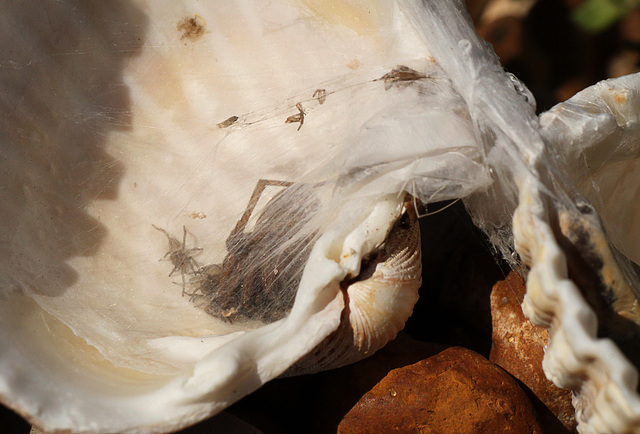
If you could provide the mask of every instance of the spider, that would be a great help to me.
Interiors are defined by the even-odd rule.
[[[187,249],[186,246],[186,241],[187,231],[185,226],[183,226],[183,236],[182,243],[177,239],[171,236],[167,231],[152,224],[155,229],[165,234],[169,243],[169,251],[159,260],[163,260],[168,257],[174,267],[169,274],[170,278],[176,271],[180,271],[182,280],[182,296],[187,295],[193,295],[186,292],[186,283],[185,275],[197,274],[200,267],[193,257],[194,253],[202,251],[202,248],[195,247]]]

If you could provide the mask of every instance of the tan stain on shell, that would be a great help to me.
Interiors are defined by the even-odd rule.
[[[186,40],[194,41],[198,40],[205,32],[206,26],[206,22],[201,16],[196,14],[192,17],[186,17],[180,21],[177,25],[177,30],[182,33],[180,39],[183,40],[188,39]]]
[[[186,216],[195,220],[196,219],[205,219],[207,216],[204,212],[200,211],[188,211],[190,212],[185,212],[185,214]]]
[[[360,63],[359,59],[356,58],[352,60],[346,65],[349,69],[356,70],[360,67]]]
[[[626,103],[627,103],[628,99],[627,92],[623,92],[617,91],[619,92],[614,93],[614,101],[618,104],[622,105]]]

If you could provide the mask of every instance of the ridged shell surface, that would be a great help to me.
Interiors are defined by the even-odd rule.
[[[341,285],[341,291],[338,296],[346,306],[342,313],[340,326],[311,352],[288,370],[284,375],[297,375],[331,369],[349,364],[371,355],[395,338],[411,314],[418,299],[418,293],[422,280],[420,230],[415,211],[409,208],[405,208],[403,215],[396,221],[384,243],[366,259],[358,277],[344,280]],[[414,204],[406,204],[410,207]]]

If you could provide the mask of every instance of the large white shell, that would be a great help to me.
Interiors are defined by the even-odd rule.
[[[117,432],[174,430],[210,416],[285,371],[338,328],[343,307],[339,283],[358,276],[363,258],[382,245],[404,208],[404,190],[410,190],[425,202],[464,196],[490,182],[464,105],[394,2],[324,1],[126,1],[95,3],[71,1],[1,3],[0,98],[1,216],[0,255],[0,399],[45,430]],[[288,181],[313,187],[316,214],[300,232],[316,236],[291,311],[284,319],[268,324],[253,320],[227,322],[209,315],[181,295],[181,270],[168,277],[175,263],[160,260],[170,248],[167,237],[179,240],[186,226],[184,251],[192,252],[200,264],[222,263],[227,249],[225,241],[246,208],[252,191],[260,179]],[[398,321],[381,321],[380,337],[392,338],[411,311],[420,277],[411,267],[406,304],[396,298]],[[429,79],[384,78],[400,65],[418,71]],[[271,187],[257,205],[256,214],[280,189]],[[382,343],[359,344],[362,356],[376,350]],[[294,210],[305,197],[292,196],[288,202]],[[251,218],[247,231],[261,223]],[[424,125],[434,125],[425,138]],[[275,249],[289,241],[275,240]],[[278,226],[292,225],[285,218]]]
[[[97,3],[71,1],[0,3],[0,148],[3,200],[0,205],[0,399],[46,430],[114,432],[169,431],[192,424],[217,412],[269,380],[287,372],[307,372],[295,363],[339,331],[344,304],[340,284],[358,276],[365,257],[394,238],[393,226],[405,208],[403,190],[426,202],[462,197],[478,223],[508,256],[515,248],[530,269],[524,310],[534,321],[550,328],[551,339],[545,360],[545,372],[560,385],[574,388],[581,431],[609,432],[637,430],[640,419],[636,369],[610,339],[597,337],[598,318],[569,275],[567,243],[580,227],[590,235],[592,249],[615,278],[626,275],[598,222],[572,194],[581,193],[594,203],[616,248],[636,262],[639,256],[632,227],[637,214],[616,212],[614,191],[626,202],[633,202],[637,180],[630,175],[638,155],[638,76],[601,84],[536,119],[529,91],[503,71],[462,14],[462,2],[285,0],[271,1],[120,1]],[[293,237],[314,236],[291,312],[269,325],[253,319],[227,322],[209,315],[181,295],[180,275],[167,276],[174,264],[159,260],[167,251],[167,236],[178,238],[187,227],[184,250],[195,253],[200,264],[221,264],[227,250],[226,239],[242,215],[259,179],[295,182],[314,193],[285,196],[292,210],[312,204],[316,213]],[[394,310],[377,309],[381,341],[334,340],[367,354],[396,333],[411,310],[419,277],[415,268],[416,250],[398,248],[399,255],[347,291],[373,291],[378,302],[393,294]],[[615,300],[624,314],[632,318],[638,301],[626,291]],[[385,265],[406,273],[387,287]],[[276,187],[257,203],[258,214],[279,193]],[[286,251],[287,240],[277,239],[273,249]],[[246,230],[259,227],[262,220],[251,217]],[[297,226],[283,217],[280,227]]]

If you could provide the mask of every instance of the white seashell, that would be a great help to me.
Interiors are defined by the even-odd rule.
[[[637,219],[634,207],[623,209],[615,203],[634,203],[629,197],[638,181],[626,167],[635,167],[639,151],[640,126],[638,122],[640,82],[640,76],[634,75],[600,83],[585,90],[541,116],[544,136],[553,138],[558,153],[566,157],[572,166],[571,175],[580,192],[595,205],[577,199],[575,209],[559,209],[560,229],[564,236],[559,243],[566,252],[569,272],[575,275],[581,263],[589,266],[590,270],[582,273],[582,280],[571,277],[588,302],[562,299],[550,306],[543,304],[549,296],[536,288],[523,306],[534,320],[543,316],[552,319],[551,330],[557,329],[557,317],[561,317],[567,331],[559,329],[557,343],[550,344],[544,364],[547,374],[559,385],[574,383],[577,375],[588,379],[577,383],[575,404],[577,417],[585,432],[632,432],[640,429],[640,398],[637,393],[638,377],[637,335],[639,331],[637,266],[638,254],[633,221]],[[562,298],[569,297],[575,289],[568,283]],[[577,161],[571,157],[577,153],[582,157]],[[580,255],[571,254],[577,245]],[[609,339],[595,339],[604,335]]]
[[[337,367],[375,352],[402,328],[415,303],[420,282],[419,234],[406,191],[424,203],[463,197],[476,222],[508,258],[515,249],[529,269],[524,310],[533,321],[551,329],[544,366],[549,378],[574,390],[581,432],[620,432],[638,430],[640,415],[636,368],[619,348],[637,334],[614,315],[637,322],[636,283],[614,248],[636,262],[640,259],[632,227],[638,216],[617,212],[613,191],[632,204],[638,182],[630,175],[638,156],[639,76],[598,84],[537,119],[526,87],[504,72],[462,14],[462,2],[286,0],[268,2],[128,1],[93,3],[69,0],[60,2],[0,4],[0,91],[0,181],[4,194],[0,207],[0,400],[43,429],[88,432],[162,432],[180,429],[214,414],[275,377]],[[571,269],[571,260],[591,255],[601,262],[587,264],[614,298],[594,312]],[[585,199],[574,199],[581,192],[602,215],[602,225]]]
[[[523,306],[524,311],[535,323],[550,328],[550,337],[543,366],[548,377],[561,387],[573,389],[578,429],[582,432],[635,432],[640,430],[640,398],[637,391],[638,372],[621,351],[619,345],[634,345],[633,337],[637,336],[637,276],[624,259],[610,248],[603,228],[590,204],[579,196],[578,185],[587,195],[591,182],[595,190],[621,178],[630,183],[620,188],[629,197],[634,195],[636,182],[629,171],[607,180],[602,170],[620,170],[616,163],[633,166],[636,161],[623,161],[638,157],[640,133],[638,126],[640,75],[631,76],[598,84],[542,115],[540,129],[525,95],[509,84],[509,77],[495,69],[498,64],[496,57],[489,56],[469,25],[448,26],[444,24],[456,19],[455,9],[440,3],[425,4],[420,16],[415,3],[408,3],[413,10],[433,54],[468,103],[471,115],[479,125],[479,135],[490,135],[496,144],[487,162],[503,177],[489,195],[468,199],[467,204],[475,214],[475,221],[487,230],[495,243],[507,253],[510,240],[504,236],[509,214],[513,213],[513,242],[524,263],[530,267],[527,278],[527,293]],[[633,217],[635,210],[620,212],[620,205],[609,209],[618,213],[611,230],[632,234],[636,232],[619,219]],[[629,239],[619,241],[620,250],[633,258],[637,249]],[[602,191],[595,203],[619,201],[621,197]],[[484,204],[488,198],[500,200],[507,205],[496,212]],[[518,196],[516,210],[509,209],[515,192]],[[571,262],[583,261],[584,268],[578,269]],[[461,41],[461,52],[454,49],[454,41]],[[508,184],[511,175],[517,190]],[[591,304],[600,310],[597,316]],[[437,25],[424,26],[425,21]],[[590,273],[581,276],[576,271]]]
[[[36,7],[2,4],[0,12],[7,24],[2,30],[5,47],[21,47],[2,51],[1,151],[4,160],[1,185],[12,186],[2,205],[0,328],[0,400],[46,431],[62,430],[103,432],[176,430],[216,413],[269,380],[280,375],[339,327],[343,306],[340,282],[358,277],[363,259],[394,239],[393,224],[402,215],[407,172],[422,176],[441,172],[450,149],[468,189],[482,170],[468,120],[450,114],[446,102],[428,112],[436,120],[457,125],[456,135],[444,129],[433,138],[441,157],[415,159],[433,152],[413,144],[387,166],[388,156],[374,152],[374,146],[387,149],[384,133],[396,123],[418,126],[423,120],[419,107],[456,97],[450,92],[442,97],[432,90],[449,88],[445,79],[411,85],[412,79],[391,72],[400,64],[439,73],[413,36],[395,31],[404,18],[391,3],[346,4],[337,10],[332,2],[126,2],[92,5],[67,0]],[[308,260],[292,262],[299,282],[295,304],[284,318],[267,325],[275,317],[222,309],[216,318],[199,308],[180,292],[190,292],[206,278],[242,266],[286,276],[282,269],[266,267],[292,244],[308,240]],[[241,242],[230,236],[260,179],[295,182],[295,186],[268,187],[238,235],[249,236],[270,228],[284,229],[288,238],[280,237],[252,255],[258,259],[224,265],[228,247]],[[418,252],[405,257],[412,265],[407,280],[390,282],[389,293],[408,287],[399,320],[356,350],[363,357],[394,336],[410,313],[420,279]],[[434,200],[459,195],[440,181],[424,189]],[[270,210],[283,211],[275,197],[296,205],[275,224],[268,224]],[[399,260],[395,255],[373,280],[383,281]],[[393,135],[399,149],[416,137],[411,127],[403,138]],[[421,92],[432,92],[433,98],[420,99]],[[360,148],[364,158],[350,158]]]
[[[306,356],[288,370],[284,375],[297,375],[317,372],[350,364],[374,353],[396,337],[411,314],[418,299],[418,290],[421,284],[421,271],[420,232],[417,217],[412,208],[407,208],[402,218],[395,223],[380,252],[366,260],[367,264],[357,277],[346,280],[341,285],[341,296],[346,307],[339,327]]]

